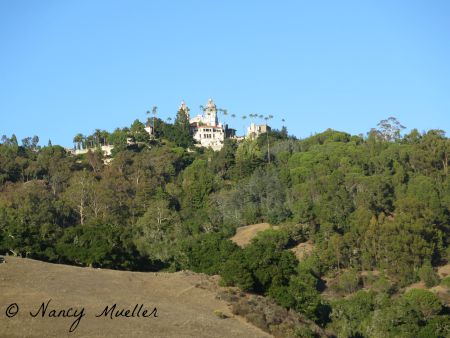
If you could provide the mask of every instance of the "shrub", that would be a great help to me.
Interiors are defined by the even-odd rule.
[[[230,318],[228,316],[221,311],[219,310],[214,310],[213,314],[214,312],[214,316],[215,314],[218,318],[222,319],[225,319]]]
[[[296,327],[294,331],[294,337],[305,338],[312,338],[316,337],[316,336],[312,330],[310,328],[306,327]]]
[[[189,269],[195,272],[200,272],[208,274],[220,274],[223,265],[235,251],[239,251],[239,247],[228,239],[224,239],[219,233],[207,233],[196,236],[192,239],[185,242],[182,246],[182,252],[184,253],[186,262],[184,268]]]
[[[442,309],[442,305],[439,299],[435,294],[431,292],[426,290],[416,289],[412,289],[403,295],[402,300],[406,302],[406,306],[408,305],[418,313],[420,317],[424,320],[428,320],[439,314]]]
[[[360,282],[360,279],[356,272],[352,270],[344,272],[339,278],[338,283],[338,288],[343,291],[348,293],[352,293],[358,290]]]
[[[223,264],[221,278],[221,284],[227,286],[236,286],[245,291],[253,290],[255,287],[255,282],[253,277],[249,269],[246,265],[243,260],[242,254],[235,254]]]
[[[380,293],[384,293],[391,294],[393,290],[393,287],[389,280],[384,276],[380,276],[372,285],[372,290],[373,290]]]
[[[246,319],[251,323],[261,329],[267,332],[268,330],[267,324],[265,318],[263,314],[257,313],[250,313],[246,315]]]
[[[430,263],[426,263],[420,268],[418,273],[420,278],[425,284],[428,288],[432,287],[438,284],[439,284],[439,278],[436,272],[433,268]]]
[[[449,288],[450,288],[450,276],[448,276],[441,280],[441,285],[445,286]]]

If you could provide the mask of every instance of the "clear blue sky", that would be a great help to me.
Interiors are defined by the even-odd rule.
[[[199,113],[199,106],[212,97],[218,106],[238,115],[253,113],[275,115],[274,125],[279,128],[281,118],[287,119],[289,133],[302,137],[331,128],[356,134],[365,133],[382,119],[394,115],[407,127],[422,130],[437,128],[450,132],[450,1],[423,0],[387,1],[146,1],[108,1],[86,0],[40,1],[0,0],[0,135],[15,133],[19,139],[37,134],[45,145],[50,137],[53,143],[71,146],[75,133],[89,134],[96,128],[110,130],[128,125],[136,118],[145,120],[145,111],[156,105],[163,117],[174,116],[181,100],[185,100],[193,113]],[[240,118],[233,124],[241,132],[243,123]]]

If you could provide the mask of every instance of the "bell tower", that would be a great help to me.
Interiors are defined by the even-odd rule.
[[[190,110],[186,104],[184,100],[181,103],[180,108],[179,106],[179,111],[183,111],[185,113],[188,120],[190,119],[190,115],[189,112]]]
[[[208,125],[214,126],[218,125],[217,110],[217,108],[215,104],[211,98],[210,98],[205,108],[205,120],[207,121]]]

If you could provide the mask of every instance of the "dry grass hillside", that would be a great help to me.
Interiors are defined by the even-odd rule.
[[[239,227],[236,232],[236,234],[230,239],[239,246],[243,247],[249,244],[254,237],[260,232],[264,231],[268,229],[279,229],[279,226],[273,226],[268,223],[259,223],[246,226]],[[302,260],[306,256],[311,253],[314,249],[314,245],[311,241],[307,241],[299,244],[291,249],[290,250],[294,253],[298,260]]]
[[[10,338],[17,337],[271,337],[268,334],[246,322],[242,317],[233,315],[225,301],[216,298],[217,278],[189,272],[167,273],[144,273],[93,269],[51,264],[27,259],[5,257],[6,263],[0,264],[0,337]],[[142,318],[96,318],[95,315],[101,313],[105,306],[114,304],[119,308],[130,309],[130,316],[136,304],[143,304],[150,312],[156,307],[158,317]],[[74,332],[69,334],[69,328],[76,318],[50,318],[46,315],[53,309],[61,310],[70,308],[85,309],[85,315]],[[51,299],[45,318],[30,316],[30,311],[36,312],[41,304]],[[17,303],[20,308],[19,312],[14,318],[7,318],[5,314],[7,306],[12,303]]]
[[[257,224],[254,224],[246,226],[240,227],[237,229],[236,234],[230,239],[238,245],[242,247],[250,243],[253,238],[260,232],[268,229],[275,228],[276,228],[267,223],[261,223]]]
[[[311,241],[307,241],[299,244],[290,250],[295,254],[295,255],[300,262],[305,256],[306,256],[310,254],[314,249],[314,245]]]

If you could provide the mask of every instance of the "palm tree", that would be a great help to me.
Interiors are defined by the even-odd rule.
[[[223,113],[224,117],[225,116],[227,115],[227,111],[226,109],[218,108],[216,109],[218,114]]]
[[[100,143],[101,134],[101,130],[100,129],[96,129],[94,132],[93,136],[95,145],[98,146]]]
[[[146,113],[147,117],[146,126],[150,125],[150,121],[151,119],[150,114],[151,116],[151,111],[147,110]]]
[[[78,133],[73,139],[73,141],[76,145],[76,149],[80,150],[82,142],[83,142],[83,135],[80,133]]]
[[[266,128],[267,144],[267,148],[268,154],[267,152],[268,158],[268,162],[270,165],[270,145],[269,136],[268,123],[267,125],[268,120],[272,119],[273,117],[273,115],[269,115],[265,117],[264,118],[266,122]]]
[[[202,105],[199,106],[199,107],[202,112],[202,115],[205,111],[207,115],[210,115],[209,109],[208,111],[207,108],[206,108]]]
[[[158,110],[157,106],[153,106],[152,110],[153,118],[153,135],[155,135],[155,118],[157,114],[157,108]]]
[[[93,135],[90,135],[85,138],[85,141],[87,148],[93,148],[94,144],[94,139]]]
[[[103,142],[103,144],[105,147],[108,143],[109,133],[105,130],[104,129],[101,133],[101,138]]]
[[[242,118],[244,122],[243,126],[243,130],[244,136],[245,138],[245,121],[247,118],[247,116],[245,115],[243,115]]]
[[[222,109],[222,111],[224,118],[224,122],[226,122],[226,118],[228,114],[228,113],[227,109]]]

